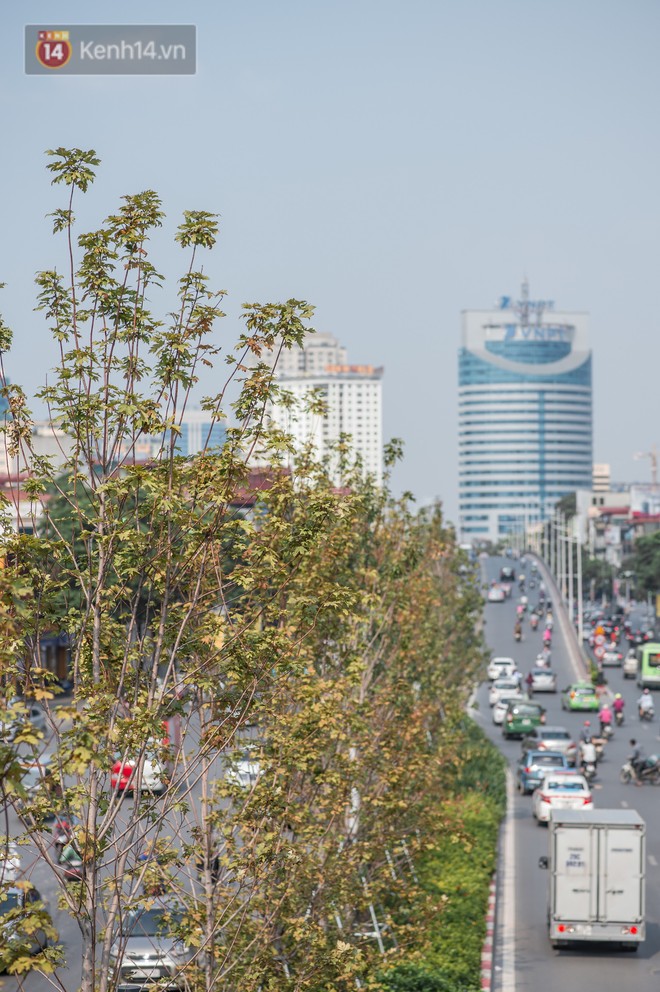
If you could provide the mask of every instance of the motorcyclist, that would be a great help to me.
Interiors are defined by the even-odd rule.
[[[591,724],[589,720],[586,720],[580,732],[580,742],[584,742],[591,741],[593,734],[591,728]]]
[[[532,630],[536,630],[538,626],[538,617],[536,613],[532,613],[530,616],[530,625],[532,629]]]
[[[613,712],[606,700],[599,711],[600,729],[601,736],[605,736],[612,727],[613,717]]]
[[[616,718],[618,714],[623,715],[623,711],[625,706],[625,702],[621,694],[622,693],[616,693],[612,706],[612,708]]]
[[[629,743],[632,749],[628,759],[635,775],[635,781],[641,785],[640,776],[642,768],[645,762],[645,758],[643,748],[635,739],[631,739]]]
[[[546,628],[543,633],[543,643],[548,646],[550,645],[552,638],[550,629]]]
[[[521,620],[517,620],[514,626],[514,637],[516,640],[520,640],[522,636],[522,625],[520,621]]]
[[[580,743],[580,761],[583,771],[585,771],[587,765],[595,766],[597,762],[597,753],[595,745],[590,738],[587,740],[582,740]]]
[[[653,700],[648,687],[645,687],[637,702],[640,718],[644,712],[653,711],[654,707]]]

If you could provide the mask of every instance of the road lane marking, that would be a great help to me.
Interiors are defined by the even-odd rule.
[[[649,856],[648,854],[648,860],[650,864],[654,867],[658,867],[658,862],[654,855],[650,854]]]
[[[629,803],[625,800],[621,800],[621,806],[625,808],[629,808]]]

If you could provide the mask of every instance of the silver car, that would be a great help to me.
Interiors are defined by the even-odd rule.
[[[552,670],[546,667],[537,667],[531,670],[532,679],[531,688],[533,692],[548,692],[557,693],[557,676]]]
[[[549,726],[544,725],[533,728],[522,741],[522,750],[537,750],[558,751],[566,755],[569,765],[575,765],[577,753],[577,745],[566,728],[558,726]]]
[[[182,915],[164,905],[154,908],[127,912],[123,920],[120,935],[112,946],[110,962],[112,968],[116,969],[120,987],[143,986],[147,983],[169,978],[168,987],[179,988],[184,986],[185,980],[182,970],[191,959],[193,953],[176,931],[182,920]]]

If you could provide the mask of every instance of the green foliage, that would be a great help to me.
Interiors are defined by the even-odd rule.
[[[654,595],[660,591],[660,530],[652,534],[638,538],[635,543],[633,555],[628,566],[635,574],[635,583],[636,589],[643,593],[650,593]]]
[[[150,238],[163,222],[162,204],[151,189],[127,196],[98,228],[75,236],[72,197],[90,188],[98,161],[93,152],[57,149],[48,168],[71,194],[53,224],[65,234],[64,262],[37,275],[38,306],[59,349],[60,361],[40,394],[58,427],[66,464],[61,475],[33,452],[31,418],[21,389],[5,386],[11,414],[5,428],[8,448],[31,467],[32,533],[5,534],[0,584],[2,703],[19,688],[45,701],[54,758],[51,778],[24,794],[13,744],[1,755],[4,787],[27,839],[44,849],[43,827],[55,782],[63,807],[80,818],[74,838],[86,865],[85,885],[66,888],[61,897],[81,928],[84,992],[111,992],[110,950],[124,909],[148,904],[157,877],[165,880],[185,913],[180,935],[197,951],[187,977],[191,990],[351,989],[401,960],[440,914],[452,935],[463,903],[474,915],[477,934],[482,878],[491,861],[502,794],[488,752],[462,714],[472,685],[483,669],[484,649],[478,627],[482,598],[438,506],[414,515],[408,496],[399,499],[365,479],[345,437],[321,466],[269,422],[268,409],[277,392],[269,356],[302,343],[314,311],[304,300],[244,304],[243,326],[216,394],[202,401],[213,422],[232,419],[224,447],[184,459],[176,454],[176,439],[200,369],[219,355],[213,334],[224,315],[196,255],[214,247],[218,229],[215,214],[186,212],[176,240],[190,255],[172,301],[150,253]],[[40,638],[65,631],[71,646],[72,702],[56,715],[50,704],[52,675],[41,667]],[[431,974],[471,975],[471,940],[452,953],[443,929],[428,949]],[[256,450],[269,460],[249,514],[231,506],[250,486],[249,463]],[[123,805],[109,785],[113,763],[134,767],[135,802]],[[143,790],[147,763],[161,765],[164,794],[156,801]],[[41,744],[22,713],[17,738],[34,756]],[[385,960],[371,934],[375,913],[387,940]],[[396,440],[385,451],[388,472],[401,454]],[[482,824],[471,801],[477,789],[487,816]],[[149,437],[150,459],[141,461],[138,448]],[[238,393],[231,407],[226,398],[231,383]],[[331,466],[340,466],[342,486],[338,488]],[[140,859],[146,847],[161,860]]]
[[[382,976],[382,988],[390,992],[409,992],[437,990],[441,992],[477,992],[480,988],[481,951],[485,935],[485,919],[490,883],[495,867],[499,826],[506,804],[505,762],[498,750],[490,743],[477,725],[467,719],[459,729],[463,759],[462,769],[453,780],[454,788],[453,796],[443,801],[438,811],[438,827],[420,866],[423,888],[433,899],[438,911],[431,919],[429,927],[409,949],[410,960]]]

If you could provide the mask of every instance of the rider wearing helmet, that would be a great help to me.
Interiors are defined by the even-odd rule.
[[[580,733],[580,741],[585,742],[591,740],[592,736],[591,725],[589,720],[586,720]]]
[[[647,686],[643,690],[642,694],[637,701],[638,708],[640,715],[644,712],[651,710],[653,710],[653,699]]]
[[[623,712],[625,702],[622,697],[621,693],[616,693],[612,706],[614,713],[618,713]]]
[[[611,728],[613,720],[613,711],[605,701],[599,712],[600,728],[601,736],[605,735],[607,732],[606,728]]]

